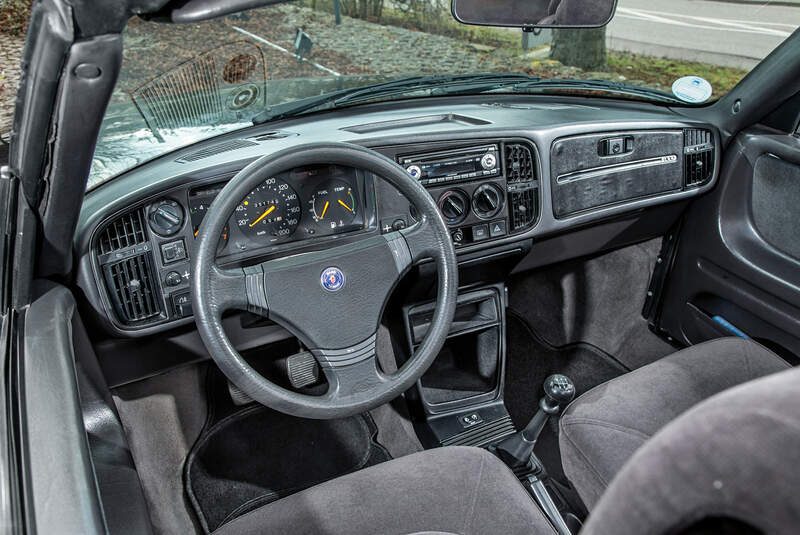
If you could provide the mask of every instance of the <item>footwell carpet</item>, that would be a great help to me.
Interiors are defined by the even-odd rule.
[[[190,452],[185,465],[184,482],[191,502],[206,533],[211,533],[226,522],[273,501],[330,479],[391,459],[387,450],[375,440],[377,429],[369,414],[334,420],[309,420],[292,417],[256,404],[237,409],[229,405],[219,388],[214,388],[215,410],[211,411],[206,426]]]

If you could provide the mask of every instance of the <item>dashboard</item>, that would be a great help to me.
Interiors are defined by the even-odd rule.
[[[376,105],[321,114],[231,133],[167,155],[130,171],[86,195],[74,246],[78,260],[78,283],[98,321],[112,336],[133,337],[154,333],[192,322],[193,311],[189,286],[195,234],[214,199],[236,173],[263,154],[313,141],[344,141],[368,146],[395,161],[430,192],[448,226],[459,257],[491,259],[501,249],[533,241],[529,256],[543,249],[549,237],[593,227],[618,217],[701,195],[714,185],[719,165],[719,133],[710,125],[686,119],[665,108],[633,103],[606,102],[587,106],[586,100],[519,98],[477,103],[473,100]],[[297,168],[267,179],[239,202],[219,240],[216,259],[221,265],[241,265],[357,241],[367,236],[399,230],[415,223],[415,208],[396,190],[382,179],[358,169],[326,165]],[[602,247],[601,241],[576,248],[576,253]],[[559,241],[560,259],[570,255]]]

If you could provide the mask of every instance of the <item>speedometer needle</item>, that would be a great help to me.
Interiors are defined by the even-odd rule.
[[[272,205],[262,214],[253,222],[249,225],[249,227],[253,227],[273,211],[275,210],[275,205]]]
[[[338,201],[339,205],[340,204],[346,208],[349,211],[353,212],[352,208],[351,208],[345,203],[340,199]]]

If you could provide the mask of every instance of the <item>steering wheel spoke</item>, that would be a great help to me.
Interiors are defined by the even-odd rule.
[[[260,265],[244,268],[221,268],[213,263],[205,273],[208,280],[208,306],[218,315],[230,310],[240,310],[247,311],[268,317],[268,309],[264,284],[263,271]]]
[[[377,331],[362,342],[346,348],[330,350],[318,349],[312,351],[324,374],[329,386],[324,398],[333,403],[347,403],[359,398],[363,398],[364,394],[379,388],[390,379],[380,371],[377,364],[376,351]]]
[[[362,402],[389,382],[390,378],[382,373],[378,368],[374,347],[372,353],[355,363],[346,365],[330,365],[321,367],[329,386],[327,391],[323,398],[328,402],[334,404],[350,404]]]
[[[430,218],[423,216],[420,221],[411,226],[399,231],[407,243],[413,264],[425,259],[435,258],[442,245],[441,232],[435,227]],[[445,236],[449,241],[449,236]]]

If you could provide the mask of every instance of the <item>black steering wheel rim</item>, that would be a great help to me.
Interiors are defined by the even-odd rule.
[[[229,380],[256,401],[279,411],[301,417],[325,419],[342,417],[363,412],[387,402],[411,387],[430,366],[444,343],[455,311],[458,283],[456,255],[446,225],[429,193],[398,164],[372,150],[346,143],[313,143],[283,150],[260,158],[243,169],[225,186],[209,208],[198,231],[192,271],[192,290],[197,328],[208,352]],[[360,169],[392,184],[417,208],[417,224],[401,231],[369,237],[355,243],[236,269],[224,269],[215,264],[218,237],[241,200],[266,179],[292,169],[315,164],[339,165]],[[286,328],[309,347],[321,366],[329,384],[328,392],[321,396],[312,396],[285,389],[269,381],[253,369],[234,348],[222,327],[222,312],[231,309],[244,309],[264,315]],[[375,341],[381,313],[395,285],[411,266],[426,257],[436,262],[438,278],[436,306],[432,322],[424,339],[411,358],[393,374],[387,375],[377,368]],[[347,278],[346,289],[338,294],[319,291],[319,271],[328,265],[341,265]],[[350,307],[345,314],[348,321],[339,325],[321,325],[325,306]],[[303,295],[313,296],[323,309],[318,315],[304,303]],[[284,284],[293,278],[300,295],[287,295]]]

